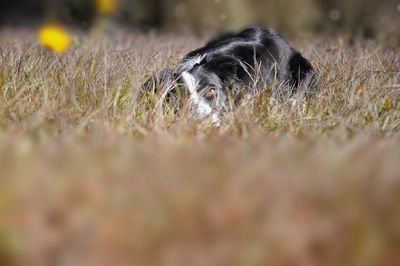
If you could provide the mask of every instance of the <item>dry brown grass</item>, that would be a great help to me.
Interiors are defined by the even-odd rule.
[[[306,44],[297,46],[317,66],[321,80],[318,95],[308,99],[298,94],[296,104],[286,100],[271,101],[267,93],[227,114],[225,122],[218,128],[211,126],[209,121],[188,120],[186,112],[176,114],[160,105],[158,95],[139,95],[139,87],[146,75],[178,61],[183,54],[200,45],[202,41],[191,37],[175,35],[116,34],[96,41],[81,36],[67,53],[59,55],[38,46],[32,32],[3,30],[0,35],[0,265],[301,265],[398,265],[400,261],[400,213],[398,205],[400,198],[400,68],[399,49],[390,49],[383,44],[360,42],[351,47],[335,41],[324,44]]]

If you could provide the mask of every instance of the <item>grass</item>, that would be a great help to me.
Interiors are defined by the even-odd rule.
[[[400,197],[400,69],[399,48],[391,48],[375,42],[360,41],[351,46],[335,40],[295,45],[317,68],[320,76],[319,91],[315,97],[296,96],[296,104],[286,99],[272,101],[268,91],[226,114],[226,121],[219,127],[212,126],[210,122],[189,119],[186,110],[177,114],[160,103],[160,95],[139,93],[139,88],[147,75],[160,70],[167,64],[174,65],[187,52],[201,45],[203,40],[175,34],[147,35],[136,33],[119,33],[96,40],[78,34],[73,47],[61,55],[38,46],[34,35],[31,31],[2,29],[0,38],[0,265],[266,265],[398,265],[400,261],[400,214],[398,204]]]

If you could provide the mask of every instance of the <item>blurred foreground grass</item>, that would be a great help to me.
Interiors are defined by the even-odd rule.
[[[184,53],[202,44],[201,40],[178,35],[155,36],[130,33],[119,33],[95,42],[81,35],[65,54],[57,54],[37,45],[34,34],[30,32],[3,30],[0,35],[0,265],[398,265],[400,261],[400,207],[400,134],[400,68],[399,49],[376,43],[358,42],[351,47],[335,40],[297,46],[317,67],[321,77],[320,92],[311,100],[299,95],[295,104],[286,100],[271,101],[267,93],[227,114],[225,123],[218,128],[212,127],[208,121],[189,120],[185,111],[175,114],[161,105],[159,95],[141,95],[138,90],[146,74],[162,69],[166,64],[175,64]]]

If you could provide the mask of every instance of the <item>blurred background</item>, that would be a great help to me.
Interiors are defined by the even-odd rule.
[[[3,0],[3,4],[0,10],[0,25],[33,25],[42,23],[46,21],[55,21],[88,29],[96,20],[96,16],[107,16],[113,25],[144,30],[191,31],[199,34],[211,31],[236,30],[250,24],[261,24],[271,26],[288,36],[297,35],[330,34],[334,32],[345,32],[358,37],[369,38],[394,38],[398,40],[400,35],[400,2],[395,0],[284,0],[184,0]]]

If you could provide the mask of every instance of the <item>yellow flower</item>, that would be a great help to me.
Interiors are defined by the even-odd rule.
[[[116,11],[117,7],[117,0],[95,0],[95,8],[98,13],[105,15],[110,15],[114,13]]]
[[[71,42],[71,37],[66,33],[62,27],[55,25],[45,25],[39,29],[38,36],[40,44],[60,53],[65,51],[69,46]]]

